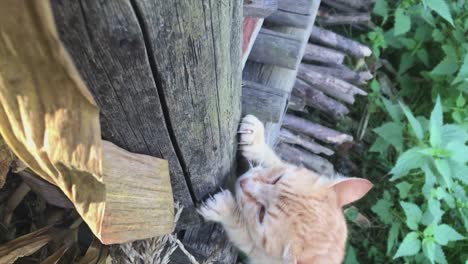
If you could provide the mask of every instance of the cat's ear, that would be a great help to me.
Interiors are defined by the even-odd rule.
[[[362,198],[373,186],[371,182],[366,179],[360,178],[347,178],[338,180],[333,183],[332,187],[337,195],[338,203],[339,207],[349,204]]]

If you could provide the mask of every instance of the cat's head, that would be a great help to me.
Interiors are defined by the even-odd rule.
[[[358,178],[343,178],[332,180],[322,177],[309,170],[291,165],[283,165],[278,167],[266,168],[257,167],[251,169],[238,179],[236,186],[236,197],[240,212],[257,247],[262,250],[268,255],[283,259],[287,255],[291,255],[298,260],[310,259],[317,255],[327,254],[327,250],[336,250],[344,253],[344,246],[346,239],[346,225],[342,210],[343,206],[361,198],[372,188],[372,184],[367,180]]]

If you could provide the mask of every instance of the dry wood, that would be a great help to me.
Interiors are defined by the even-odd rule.
[[[266,29],[261,29],[253,46],[248,60],[268,64],[295,70],[300,62],[300,53],[301,41],[286,34]]]
[[[290,110],[305,112],[305,109],[306,105],[305,100],[300,93],[293,89],[293,90],[288,101],[288,109],[292,109]]]
[[[285,143],[279,143],[276,147],[276,151],[282,159],[293,164],[300,166],[304,166],[316,172],[321,175],[328,177],[332,177],[334,174],[334,169],[332,164],[327,160],[319,156]]]
[[[355,41],[348,38],[344,37],[329,30],[324,29],[316,26],[314,26],[311,33],[310,37],[310,41],[321,44],[329,46],[336,49],[344,51],[349,54],[359,58],[370,56],[372,52],[370,48]]]
[[[308,24],[308,16],[310,15],[302,14],[298,14],[298,13],[281,10],[278,10],[272,14],[268,17],[266,18],[265,22],[267,25],[284,26],[302,28],[307,28]]]
[[[284,118],[283,126],[291,130],[308,135],[314,138],[324,142],[339,145],[345,142],[352,141],[353,137],[349,135],[345,134],[318,124],[313,123],[305,119],[301,118],[288,114],[286,114]]]
[[[0,133],[14,153],[36,173],[49,182],[59,187],[72,202],[95,235],[105,243],[117,243],[164,234],[173,231],[173,202],[167,161],[143,155],[131,154],[108,143],[101,143],[98,109],[92,97],[58,38],[49,1],[3,1],[0,5],[0,53],[0,79],[6,81],[0,83]]]
[[[29,170],[24,170],[18,173],[24,182],[31,188],[33,192],[40,196],[48,203],[55,206],[63,208],[74,208],[73,204],[58,187],[44,180]]]
[[[369,13],[360,13],[344,15],[336,14],[331,14],[327,12],[319,12],[319,17],[317,18],[317,22],[322,26],[332,26],[341,25],[356,24],[369,22],[371,19],[371,17]]]
[[[305,104],[321,111],[329,115],[335,119],[340,119],[350,112],[347,107],[341,103],[331,98],[326,95],[321,91],[313,87],[298,78],[293,89],[304,98]]]
[[[245,17],[251,17],[264,18],[268,16],[274,12],[278,7],[278,0],[244,0],[243,11],[244,18]]]
[[[339,11],[346,13],[356,13],[357,11],[357,10],[347,5],[340,2],[338,1],[340,0],[322,0],[320,1],[331,7]]]
[[[351,84],[335,77],[329,75],[325,75],[314,71],[305,64],[300,64],[298,72],[298,78],[304,81],[310,85],[335,98],[343,101],[347,103],[354,104],[354,95],[367,95],[366,92]]]
[[[289,93],[291,92],[297,75],[297,71],[271,65],[267,65],[255,62],[247,62],[243,72],[243,78],[252,81],[274,88],[283,90]],[[316,0],[292,0],[288,1],[283,1],[279,2],[279,10],[286,10],[302,14],[308,14],[307,20],[308,24],[307,28],[303,29],[292,27],[273,27],[274,30],[291,35],[301,40],[300,56],[298,57],[302,58],[308,38],[309,40],[310,33],[320,2]],[[267,140],[268,144],[273,145],[275,142],[279,133],[281,122],[276,123],[268,122],[265,124],[267,135]]]
[[[66,243],[59,248],[60,249],[55,250],[55,252],[40,263],[41,264],[57,264],[64,255],[69,249],[71,247],[71,243]],[[90,263],[92,262],[87,262]]]
[[[311,44],[307,44],[304,54],[303,59],[303,61],[310,61],[326,63],[340,64],[343,63],[344,57],[345,59],[345,54],[339,51],[317,45]]]
[[[322,153],[328,156],[334,155],[334,151],[317,143],[311,138],[304,135],[298,133],[294,133],[288,129],[284,128],[282,128],[280,132],[279,140],[283,142],[295,145],[298,145],[311,152],[317,154],[322,154]]]
[[[244,68],[245,64],[246,63],[254,43],[263,24],[264,20],[265,19],[259,18],[245,17],[243,20],[242,32],[243,32],[242,55],[242,68]]]
[[[108,247],[101,244],[99,240],[95,239],[93,241],[87,250],[85,254],[77,263],[78,264],[86,264],[90,263],[99,264],[103,264],[105,263],[109,253],[109,251]]]
[[[332,0],[334,1],[341,4],[346,5],[355,9],[369,9],[371,4],[375,1],[373,0]]]
[[[288,11],[287,12],[300,14],[307,15],[313,15],[314,10],[315,9],[311,7],[316,4],[316,2],[309,0],[278,0],[278,10]]]
[[[31,189],[30,188],[26,183],[22,182],[16,189],[10,197],[7,202],[4,208],[3,209],[3,222],[7,227],[10,223],[13,215],[13,212],[16,208],[21,202]]]
[[[242,91],[242,110],[244,115],[248,114],[252,114],[259,118],[262,122],[279,122],[280,118],[285,110],[288,94],[284,91],[265,86],[260,84],[249,81],[244,81]]]
[[[8,242],[4,244],[0,245],[0,263],[14,263],[17,259],[22,257],[31,255],[44,246],[49,242],[54,239],[62,237],[71,231],[66,229],[50,226],[39,229],[39,230],[22,236]]]
[[[358,72],[353,71],[344,65],[339,64],[335,64],[331,65],[327,65],[323,66],[315,65],[307,65],[307,68],[319,73],[326,75],[330,75],[345,81],[358,85],[363,85],[368,83],[366,82],[373,78],[372,74],[368,71],[364,71]]]

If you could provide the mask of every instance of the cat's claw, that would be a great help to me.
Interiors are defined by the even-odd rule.
[[[252,115],[247,115],[242,119],[238,133],[240,134],[239,146],[243,156],[249,160],[257,160],[261,159],[266,145],[265,141],[264,130],[264,126],[260,120]]]
[[[207,199],[196,211],[207,221],[223,222],[224,219],[232,218],[232,214],[236,211],[236,202],[232,194],[229,190],[224,190],[219,192],[213,196]]]

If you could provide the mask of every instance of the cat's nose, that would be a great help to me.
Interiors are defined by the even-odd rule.
[[[241,188],[244,189],[245,189],[245,187],[247,183],[248,179],[242,179],[239,183]]]

